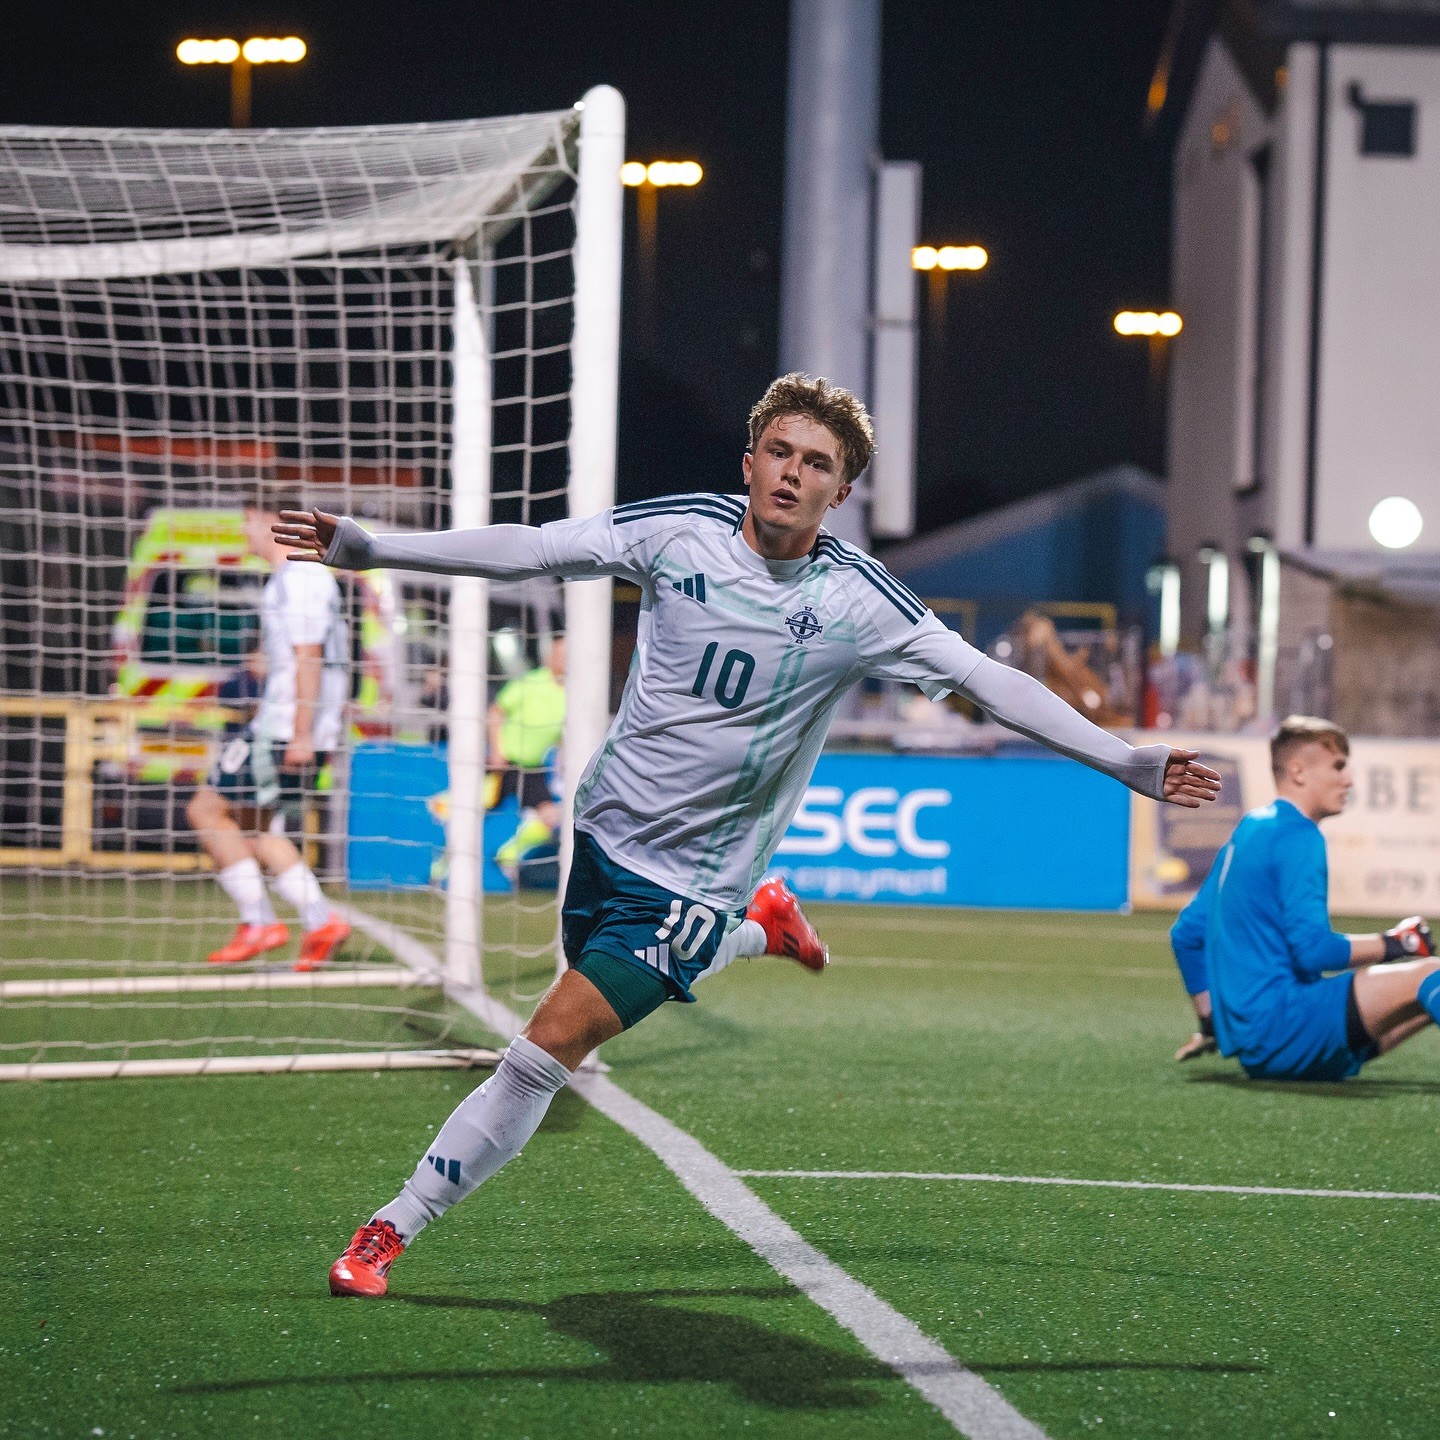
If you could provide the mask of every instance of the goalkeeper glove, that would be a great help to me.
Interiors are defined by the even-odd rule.
[[[1430,927],[1423,917],[1411,916],[1385,932],[1382,937],[1385,949],[1384,960],[1390,962],[1411,958],[1427,958],[1436,954]]]

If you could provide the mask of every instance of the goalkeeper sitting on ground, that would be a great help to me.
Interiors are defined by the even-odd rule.
[[[1278,799],[1245,817],[1218,856],[1201,889],[1170,931],[1174,954],[1202,1028],[1175,1056],[1180,1061],[1214,1050],[1237,1058],[1251,1078],[1330,1081],[1352,1077],[1366,1064],[1440,1017],[1440,971],[1427,922],[1414,916],[1382,934],[1347,936],[1330,929],[1326,851],[1318,821],[1341,812],[1351,787],[1348,738],[1338,726],[1324,720],[1294,715],[1283,722],[1270,744]]]

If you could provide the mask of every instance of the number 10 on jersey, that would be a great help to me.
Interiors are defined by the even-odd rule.
[[[730,649],[721,662],[715,678],[714,697],[721,706],[728,709],[737,709],[743,702],[755,669],[755,658],[743,650]],[[718,649],[718,642],[712,641],[705,648],[697,674],[690,692],[696,696],[703,696]]]

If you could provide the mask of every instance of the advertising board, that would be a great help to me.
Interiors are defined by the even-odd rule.
[[[1346,812],[1323,822],[1329,857],[1330,904],[1333,912],[1400,916],[1409,913],[1440,914],[1440,743],[1422,740],[1358,739],[1351,740],[1351,768],[1356,780]],[[1188,901],[1205,877],[1214,858],[1243,814],[1274,799],[1267,738],[1243,736],[1181,735],[1166,733],[1162,738],[1175,747],[1200,749],[1202,761],[1221,771],[1223,788],[1217,805],[1198,812],[1155,806],[1136,797],[1132,815],[1131,898],[1137,908],[1177,909]]]
[[[772,864],[805,899],[921,905],[1118,911],[1127,905],[1128,803],[1122,786],[1077,764],[1038,753],[990,758],[828,753],[821,756],[799,811]],[[430,746],[360,745],[352,755],[347,856],[350,883],[359,889],[425,886],[443,882],[445,811],[449,786],[443,749]],[[510,889],[492,857],[516,827],[513,801],[486,816],[484,886],[492,894]]]
[[[1127,905],[1128,793],[1117,783],[1073,762],[1040,754],[979,758],[837,753],[822,754],[800,808],[771,865],[805,899],[949,906],[1119,911]]]

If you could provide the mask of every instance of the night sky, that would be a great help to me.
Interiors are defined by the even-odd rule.
[[[627,322],[622,366],[620,498],[696,488],[737,489],[746,411],[776,371],[788,6],[781,3],[471,5],[346,3],[13,5],[0,49],[0,124],[210,126],[228,123],[228,79],[223,67],[188,69],[174,60],[174,44],[186,35],[301,34],[312,48],[304,64],[255,71],[254,124],[300,126],[437,120],[564,107],[597,82],[613,83],[627,96],[631,158],[697,158],[707,169],[701,188],[659,196],[659,342],[651,349]],[[927,335],[921,396],[920,525],[924,530],[1125,460],[1159,467],[1159,433],[1147,406],[1145,343],[1119,340],[1109,326],[1115,309],[1162,304],[1168,267],[1168,155],[1142,128],[1145,92],[1170,8],[1168,0],[1074,6],[1043,0],[943,4],[893,1],[885,6],[881,145],[886,156],[925,165],[923,240],[986,245],[993,259],[987,272],[952,277],[943,348]],[[634,290],[634,195],[627,196],[627,296]]]

